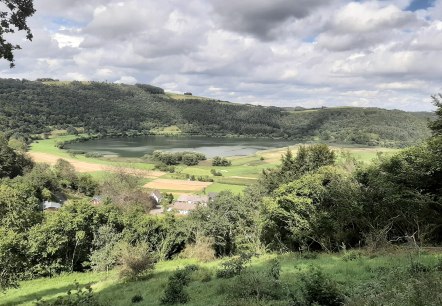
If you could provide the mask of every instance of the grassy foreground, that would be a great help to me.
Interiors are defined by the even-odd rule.
[[[253,259],[247,270],[264,270],[269,264],[270,260],[277,258],[281,264],[281,281],[287,283],[291,291],[300,286],[300,275],[313,266],[319,268],[334,280],[345,295],[348,305],[379,305],[387,301],[389,305],[438,305],[442,300],[442,273],[438,272],[442,267],[442,252],[424,252],[419,255],[414,252],[401,250],[393,253],[364,255],[358,252],[302,256],[298,254],[264,255]],[[222,260],[206,263],[199,263],[195,260],[185,259],[178,259],[158,263],[151,277],[147,280],[123,283],[119,281],[117,271],[111,271],[108,275],[104,273],[75,273],[48,279],[39,279],[22,282],[20,288],[10,290],[0,295],[0,305],[32,305],[38,297],[49,300],[66,293],[76,281],[82,285],[90,284],[102,305],[132,305],[131,299],[135,295],[141,295],[144,299],[138,305],[159,305],[169,276],[178,268],[191,264],[199,264],[204,271],[211,276],[210,280],[199,278],[197,273],[186,290],[190,296],[190,301],[185,305],[228,305],[229,285],[235,279],[219,279],[214,275]],[[258,305],[277,305],[272,302],[265,302]],[[421,300],[422,304],[414,303],[413,299]]]

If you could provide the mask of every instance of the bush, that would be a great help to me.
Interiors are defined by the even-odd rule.
[[[240,275],[242,271],[246,268],[246,264],[248,264],[251,260],[252,254],[242,253],[240,256],[234,257],[227,261],[221,264],[221,268],[216,272],[216,276],[219,278],[232,278],[233,276]]]
[[[134,303],[138,303],[142,301],[143,301],[143,297],[140,295],[136,295],[132,297],[131,302]]]
[[[213,275],[211,270],[206,268],[200,268],[192,274],[192,280],[195,281],[204,282],[208,282],[212,280],[212,277]]]
[[[362,251],[358,250],[350,250],[345,252],[342,258],[343,261],[353,261],[361,258],[363,255]]]
[[[198,261],[206,262],[214,260],[216,258],[215,254],[215,250],[213,248],[214,243],[214,239],[210,237],[197,237],[196,242],[192,244],[187,245],[184,250],[180,255],[183,258],[192,258],[200,260]]]
[[[302,289],[304,302],[308,305],[335,306],[343,305],[344,301],[344,296],[337,286],[337,283],[328,276],[322,272],[319,268],[314,267],[310,267],[301,277],[302,285]]]
[[[132,246],[126,243],[124,243],[121,248],[120,263],[120,267],[121,265],[119,276],[126,280],[135,280],[143,278],[149,275],[153,269],[156,261],[152,254],[149,251],[147,245],[142,243],[135,246]]]
[[[103,157],[103,154],[98,152],[89,152],[85,154],[85,157],[92,158],[98,158]]]
[[[89,285],[83,288],[77,282],[73,284],[76,289],[68,291],[66,296],[59,296],[55,301],[36,300],[35,305],[48,306],[81,306],[85,305],[90,306],[101,306],[98,302],[92,292],[92,288]]]
[[[222,157],[217,156],[213,158],[212,162],[212,166],[231,166],[231,161],[223,157]]]
[[[169,305],[178,303],[183,304],[187,303],[190,299],[189,295],[184,289],[189,284],[191,280],[191,276],[192,272],[196,271],[200,268],[195,265],[190,265],[182,269],[177,270],[170,276],[163,296],[160,300],[161,304],[165,304]]]

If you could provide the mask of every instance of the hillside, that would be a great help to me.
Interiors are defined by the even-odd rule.
[[[107,135],[127,135],[150,134],[167,127],[176,126],[180,133],[214,136],[242,136],[287,138],[302,141],[324,141],[334,143],[391,146],[404,146],[414,144],[429,136],[428,121],[433,115],[429,113],[410,113],[402,111],[373,108],[334,108],[309,111],[296,111],[286,108],[255,106],[221,102],[214,100],[186,97],[186,99],[175,99],[180,96],[163,94],[161,89],[151,86],[136,86],[89,82],[52,82],[47,83],[22,80],[0,79],[0,129],[8,136],[14,134],[27,138],[31,135],[71,126],[80,128],[84,128],[85,132]],[[153,92],[150,88],[159,89]]]

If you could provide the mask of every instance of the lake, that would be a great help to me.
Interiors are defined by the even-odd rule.
[[[190,151],[203,153],[209,158],[216,156],[228,157],[229,156],[241,156],[253,154],[261,150],[285,147],[296,144],[296,141],[277,140],[271,139],[241,138],[217,138],[194,136],[181,136],[177,137],[155,136],[143,136],[141,137],[125,137],[96,139],[85,142],[69,144],[65,146],[66,149],[77,150],[88,152],[96,152],[105,155],[116,155],[122,157],[141,157],[146,154],[149,154],[156,150],[176,152],[185,151]]]

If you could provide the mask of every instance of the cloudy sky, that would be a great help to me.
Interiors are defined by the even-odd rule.
[[[23,49],[16,52],[16,68],[10,70],[7,61],[0,62],[0,77],[28,78],[51,77],[63,80],[90,80],[129,83],[149,83],[176,92],[190,91],[197,95],[244,103],[283,106],[302,106],[307,107],[344,105],[369,106],[410,110],[432,110],[430,95],[442,91],[442,0],[394,0],[372,1],[313,0],[93,0],[35,0],[37,12],[29,22],[35,38],[31,44],[24,41],[24,35],[12,37],[20,42]]]

